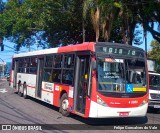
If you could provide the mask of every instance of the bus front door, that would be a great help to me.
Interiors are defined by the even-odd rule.
[[[75,98],[74,96],[74,108],[76,111],[77,112],[82,113],[80,114],[85,114],[86,102],[86,93],[87,89],[86,91],[88,84],[88,76],[89,64],[89,60],[90,56],[89,55],[85,56],[83,55],[79,55],[81,56],[77,56],[76,61],[76,68],[75,75],[74,94]]]
[[[14,69],[13,82],[13,88],[17,88],[17,78],[18,64],[18,60],[15,60],[14,65]],[[17,91],[18,93],[18,90]]]
[[[43,72],[44,62],[44,58],[38,58],[37,61],[38,61],[37,64],[37,77],[36,81],[37,79],[36,86],[36,97],[42,98],[41,97],[42,84]]]

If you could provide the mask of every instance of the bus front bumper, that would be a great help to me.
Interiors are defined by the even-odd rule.
[[[146,116],[147,109],[148,107],[148,103],[147,103],[142,106],[131,108],[114,108],[103,106],[93,101],[91,101],[89,116],[91,118],[109,118],[124,117],[141,117]]]

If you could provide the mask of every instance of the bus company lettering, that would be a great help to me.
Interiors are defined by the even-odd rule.
[[[49,83],[45,83],[44,86],[45,89],[48,90],[53,91],[53,84]]]
[[[44,101],[50,104],[52,102],[48,99],[44,98]]]
[[[118,74],[117,76],[117,73],[112,72],[114,73],[109,72],[105,72],[105,74],[103,78],[112,78],[110,79],[116,78],[116,79],[120,78]]]
[[[113,76],[105,76],[103,77],[104,79],[107,78],[115,79],[116,77],[116,79],[121,78],[117,75]]]
[[[116,102],[110,102],[110,104],[115,105],[120,105],[122,103]]]
[[[138,102],[138,100],[133,100],[128,102],[130,104],[137,104]]]

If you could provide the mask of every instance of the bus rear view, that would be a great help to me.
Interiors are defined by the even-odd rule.
[[[95,96],[91,102],[90,113],[90,117],[97,117],[101,118],[106,117],[138,117],[145,116],[147,111],[148,103],[148,84],[146,60],[145,54],[143,50],[138,48],[125,45],[116,44],[110,43],[97,43],[95,49],[96,47],[96,69],[94,70],[96,74],[94,75],[93,82],[92,90],[92,96]]]

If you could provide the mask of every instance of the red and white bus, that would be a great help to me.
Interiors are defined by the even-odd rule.
[[[65,116],[67,116],[71,113],[79,115],[86,118],[93,118],[124,117],[138,117],[145,116],[148,108],[148,83],[147,62],[145,52],[139,48],[127,45],[105,42],[89,42],[86,43],[54,48],[31,52],[13,55],[13,59],[12,68],[10,81],[11,85],[19,95],[25,98],[29,96],[38,99],[54,106],[59,107],[61,113]]]

